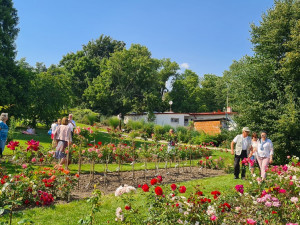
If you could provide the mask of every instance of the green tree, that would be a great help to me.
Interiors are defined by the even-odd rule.
[[[0,0],[0,79],[1,87],[0,98],[1,100],[0,105],[6,105],[17,104],[15,97],[16,97],[15,93],[11,93],[15,88],[15,84],[19,84],[19,77],[15,76],[17,69],[14,61],[16,53],[15,45],[14,43],[18,33],[19,29],[17,28],[18,20],[17,12],[13,5],[12,0]]]
[[[32,88],[30,94],[30,104],[26,108],[27,110],[26,117],[34,127],[38,121],[44,123],[48,125],[55,119],[61,116],[62,111],[68,109],[71,103],[72,94],[71,89],[71,81],[65,73],[64,69],[62,69],[52,65],[48,68],[47,72],[38,73],[32,81],[31,86]]]
[[[221,77],[211,74],[205,74],[202,79],[200,79],[201,92],[201,96],[205,105],[206,105],[208,111],[212,112],[213,111],[221,110],[225,107],[226,101],[226,93],[223,92],[225,91],[221,91],[226,89],[226,85],[224,81],[223,82],[223,77]]]
[[[207,109],[203,100],[200,85],[200,80],[197,74],[190,70],[185,70],[184,72],[176,77],[172,84],[172,90],[168,94],[168,100],[173,100],[172,110],[175,112],[179,112],[183,113],[192,112],[206,111]]]
[[[108,115],[122,113],[124,114],[131,111],[139,112],[150,111],[150,112],[158,108],[161,104],[161,75],[158,74],[158,69],[161,65],[158,60],[151,58],[151,54],[147,48],[137,44],[133,44],[128,50],[124,49],[121,51],[113,53],[110,58],[102,61],[100,76],[94,78],[85,93],[91,107],[95,110],[99,111],[103,114]]]
[[[253,57],[246,56],[239,61],[233,63],[229,70],[223,74],[228,86],[230,95],[230,100],[233,104],[234,108],[240,113],[236,120],[240,126],[248,125],[254,130],[258,131],[262,129],[269,131],[271,139],[274,141],[276,160],[283,162],[286,158],[287,154],[300,154],[300,139],[298,134],[300,133],[300,119],[299,108],[300,93],[299,89],[300,69],[299,59],[300,53],[299,23],[300,19],[300,2],[293,0],[283,0],[279,1],[275,1],[274,7],[263,14],[262,19],[259,26],[252,24],[251,29],[252,41],[255,53]]]
[[[71,86],[72,86],[72,90],[76,98],[74,103],[77,104],[84,102],[84,100],[82,97],[85,90],[93,79],[100,75],[100,70],[101,60],[104,59],[109,58],[112,53],[124,49],[125,43],[121,41],[117,41],[108,36],[101,35],[98,39],[94,41],[90,41],[87,45],[83,45],[83,49],[74,53],[69,53],[63,57],[60,62],[59,66],[65,68],[72,81]]]

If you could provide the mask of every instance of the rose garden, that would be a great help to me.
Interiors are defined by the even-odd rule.
[[[53,156],[54,150],[50,144],[51,140],[41,142],[37,141],[42,135],[36,136],[36,140],[31,139],[10,141],[7,146],[6,154],[2,160],[1,173],[1,191],[0,200],[3,223],[38,224],[58,223],[83,224],[243,224],[297,224],[300,219],[299,187],[300,165],[299,158],[291,156],[288,164],[271,166],[267,172],[269,177],[264,181],[260,180],[258,168],[253,176],[247,171],[247,180],[233,180],[232,173],[232,157],[227,149],[215,148],[213,143],[204,143],[200,145],[176,144],[174,151],[168,151],[166,144],[152,139],[144,140],[122,136],[119,131],[108,128],[109,133],[95,127],[83,126],[74,130],[74,142],[67,150],[72,162],[67,168],[53,169],[56,162]],[[248,167],[248,162],[244,161],[242,166]]]

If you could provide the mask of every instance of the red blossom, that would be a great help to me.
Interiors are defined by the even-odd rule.
[[[158,175],[160,176],[157,176],[157,180],[159,184],[160,183],[162,182],[162,176]]]
[[[145,192],[149,192],[149,186],[146,184],[145,184],[142,186],[142,190]]]
[[[152,184],[150,185],[154,185],[157,184],[158,180],[154,178],[153,178],[150,183]]]
[[[155,191],[156,195],[160,196],[163,195],[163,191],[161,187],[157,186],[155,189]]]
[[[32,140],[26,142],[26,143],[28,147],[27,148],[27,152],[29,150],[38,151],[39,147],[39,141],[36,141],[32,139]]]
[[[125,208],[125,210],[130,210],[132,208],[130,206],[126,205]]]
[[[174,192],[175,191],[177,187],[176,184],[171,184],[171,188]]]
[[[180,194],[181,193],[185,193],[186,191],[186,187],[184,186],[180,186],[179,189]]]

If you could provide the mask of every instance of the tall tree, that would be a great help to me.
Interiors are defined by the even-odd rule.
[[[173,101],[172,110],[175,112],[179,112],[183,113],[192,112],[206,111],[208,109],[207,108],[204,103],[201,93],[200,82],[199,78],[197,74],[190,70],[185,70],[183,74],[178,75],[172,84],[172,88],[171,92],[168,93],[168,98],[166,99],[169,99]]]
[[[280,1],[275,1],[274,7],[262,16],[262,20],[259,26],[251,25],[252,42],[254,46],[255,55],[252,57],[245,57],[238,62],[234,62],[229,71],[224,73],[224,77],[228,83],[230,96],[235,108],[239,113],[237,120],[241,126],[248,125],[255,130],[263,129],[269,131],[274,142],[276,158],[284,162],[287,154],[300,154],[300,139],[298,134],[300,133],[300,113],[299,109],[300,91],[299,92],[300,68],[299,60],[300,52],[299,27],[300,19],[300,2],[295,0],[282,0]]]
[[[17,69],[14,61],[16,53],[15,46],[15,40],[17,36],[19,29],[17,28],[18,20],[17,12],[13,5],[12,0],[0,0],[0,61],[0,81],[1,85],[0,100],[0,105],[17,104],[15,97],[16,97],[15,92],[15,84],[19,83],[18,77],[15,76]]]
[[[157,71],[160,66],[159,61],[151,58],[151,54],[147,48],[137,44],[133,44],[128,50],[124,49],[121,51],[113,53],[109,59],[102,61],[100,76],[96,77],[85,91],[85,95],[93,109],[98,110],[104,114],[111,114],[126,113],[131,111],[140,112],[156,110],[161,103],[160,86],[161,88],[160,80]]]

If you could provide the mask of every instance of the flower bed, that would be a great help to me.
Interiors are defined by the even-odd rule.
[[[125,194],[118,194],[123,201],[123,206],[118,208],[116,212],[116,221],[126,224],[129,223],[141,223],[142,220],[144,224],[218,224],[296,224],[300,219],[299,186],[300,188],[300,164],[294,156],[289,165],[279,166],[274,166],[269,169],[267,178],[264,182],[258,177],[254,176],[247,186],[239,185],[232,187],[232,193],[224,195],[217,190],[213,190],[209,195],[204,195],[200,187],[196,187],[194,191],[186,198],[182,194],[186,192],[186,187],[173,184],[166,186],[161,185],[162,178],[154,178],[147,184],[141,184],[138,193],[145,195],[147,200],[145,204],[148,208],[148,214],[146,215],[139,213],[139,209],[132,200],[133,193]]]

